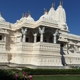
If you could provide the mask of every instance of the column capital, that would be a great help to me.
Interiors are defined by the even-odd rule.
[[[23,33],[25,35],[27,31],[27,28],[21,28],[22,35]]]
[[[25,42],[27,30],[27,28],[23,28],[25,27],[21,28],[21,30],[23,37],[23,42]]]
[[[35,36],[37,36],[37,33],[32,34]]]
[[[58,28],[55,32],[55,33],[57,36],[59,32]]]
[[[56,37],[56,34],[53,34],[54,37]]]
[[[33,34],[34,36],[34,43],[38,42],[37,41],[37,33]]]
[[[39,33],[42,34],[44,33],[45,29],[45,27],[42,28],[42,30],[39,26]]]

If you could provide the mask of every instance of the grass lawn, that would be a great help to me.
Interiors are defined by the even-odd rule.
[[[70,75],[72,76],[68,75],[70,76],[33,76],[33,80],[80,80],[80,76],[78,75],[79,76],[72,75],[74,76]]]

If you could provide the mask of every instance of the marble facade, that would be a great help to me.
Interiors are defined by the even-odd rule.
[[[27,17],[23,15],[23,17],[19,20],[17,20],[15,24],[6,21],[2,16],[0,13],[0,66],[4,65],[5,66],[16,68],[20,67],[20,68],[24,67],[33,68],[68,68],[72,68],[76,66],[79,67],[80,65],[80,36],[72,34],[69,33],[69,30],[66,21],[66,14],[65,10],[62,5],[60,2],[60,4],[56,10],[54,8],[53,3],[52,6],[48,12],[45,10],[43,15],[36,21],[32,18],[30,14],[29,13]]]

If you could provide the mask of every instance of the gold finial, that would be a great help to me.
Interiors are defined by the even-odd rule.
[[[22,17],[25,17],[25,14],[23,12]]]
[[[31,14],[29,10],[28,13],[29,16]]]
[[[44,12],[46,10],[44,7]]]
[[[52,3],[52,7],[54,7],[54,3]]]
[[[28,14],[27,12],[26,16],[27,18],[30,14],[30,11],[28,11]]]
[[[48,9],[44,8],[44,11],[47,12],[47,10]]]
[[[48,10],[44,8],[44,15],[47,11]]]
[[[60,0],[60,5],[62,5],[62,2]]]
[[[55,1],[57,0],[54,0],[54,1],[52,4],[53,9],[55,6]]]
[[[63,0],[61,0],[60,3],[61,7],[63,4]]]
[[[27,17],[27,13],[26,14],[25,12],[24,17]]]

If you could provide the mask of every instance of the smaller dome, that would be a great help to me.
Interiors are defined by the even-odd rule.
[[[43,14],[40,18],[40,20],[44,19],[48,19],[48,20],[52,19],[48,14],[46,10],[44,14],[44,16]]]
[[[25,19],[29,21],[33,21],[35,20],[31,17],[30,13],[27,18]]]
[[[0,14],[0,22],[5,22],[5,20],[2,16],[0,12]]]
[[[27,21],[34,22],[34,20],[29,13],[26,17],[26,14],[25,16],[21,16],[23,17],[18,21],[21,22],[26,22]]]
[[[22,17],[20,20],[20,22],[24,21],[26,18],[27,17]]]

